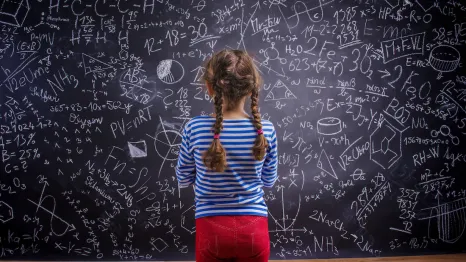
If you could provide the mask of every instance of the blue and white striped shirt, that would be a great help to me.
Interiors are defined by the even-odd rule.
[[[203,162],[203,154],[211,145],[213,138],[213,125],[216,119],[208,115],[192,118],[184,127],[176,171],[179,188],[185,188],[195,183],[196,219],[208,216],[237,215],[254,215],[268,217],[267,207],[263,198],[264,192],[262,187],[271,188],[277,179],[277,168],[278,162],[276,133],[273,125],[270,121],[262,120],[264,134],[269,144],[265,158],[260,161],[255,160],[251,150],[257,136],[257,131],[254,126],[251,119],[224,119],[223,126],[220,136],[220,141],[226,150],[227,166],[224,172],[219,173],[208,169]]]

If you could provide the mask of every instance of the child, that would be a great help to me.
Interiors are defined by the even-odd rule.
[[[194,184],[196,211],[196,261],[218,261],[222,260],[241,261],[268,261],[270,247],[267,216],[268,212],[263,196],[263,187],[272,188],[277,178],[277,143],[275,130],[272,122],[261,120],[258,108],[260,77],[251,58],[245,52],[238,50],[223,50],[216,54],[208,61],[204,77],[209,95],[214,97],[215,115],[195,117],[188,122],[184,129],[176,172],[180,189]],[[250,95],[252,118],[244,110],[245,100]]]

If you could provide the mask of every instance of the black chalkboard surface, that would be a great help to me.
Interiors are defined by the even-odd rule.
[[[273,189],[265,191],[269,212],[272,259],[295,259],[435,254],[465,251],[466,206],[465,151],[466,101],[466,72],[464,68],[466,29],[466,4],[459,1],[403,0],[317,0],[307,1],[273,0],[247,1],[177,0],[1,0],[0,5],[0,148],[2,156],[0,182],[0,259],[94,260],[194,260],[195,225],[192,189],[178,190],[174,171],[182,128],[191,117],[211,112],[212,105],[201,80],[203,64],[214,52],[224,48],[245,49],[252,56],[264,79],[260,102],[263,118],[274,122],[279,138],[279,179]]]

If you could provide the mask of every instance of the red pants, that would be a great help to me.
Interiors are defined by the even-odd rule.
[[[231,261],[245,262],[248,261],[268,261],[270,253],[270,242],[268,228],[268,220],[266,217],[254,216],[213,216],[196,219],[196,262]]]

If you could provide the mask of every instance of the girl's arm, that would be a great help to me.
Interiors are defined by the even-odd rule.
[[[185,188],[195,183],[195,161],[192,147],[189,136],[190,132],[187,130],[187,125],[183,131],[182,140],[180,147],[179,155],[177,165],[175,169],[179,188]]]
[[[262,171],[261,179],[263,183],[264,187],[269,188],[273,187],[273,186],[276,181],[278,177],[277,170],[278,172],[278,160],[277,145],[277,141],[275,129],[274,129],[272,133],[271,139],[269,142],[269,147],[264,164]]]

